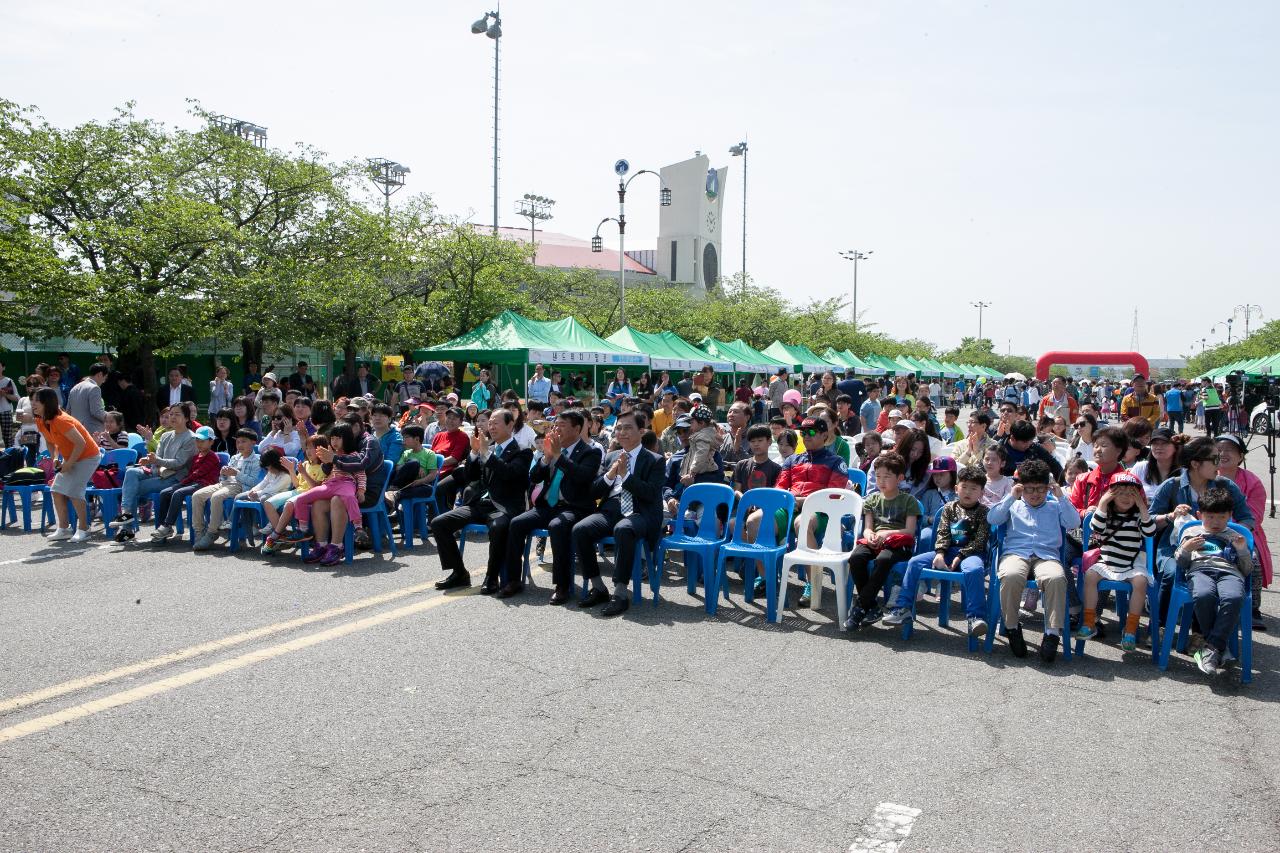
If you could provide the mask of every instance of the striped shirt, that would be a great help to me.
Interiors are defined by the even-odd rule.
[[[1110,569],[1121,571],[1126,570],[1133,566],[1139,554],[1144,552],[1144,537],[1155,535],[1156,525],[1154,517],[1149,517],[1144,523],[1136,509],[1127,512],[1109,515],[1106,509],[1100,506],[1094,512],[1090,525],[1090,546],[1099,548],[1101,562]]]

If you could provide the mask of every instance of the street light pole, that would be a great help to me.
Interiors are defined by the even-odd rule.
[[[549,210],[557,203],[553,200],[539,195],[526,193],[521,199],[517,200],[516,207],[517,214],[526,217],[530,223],[530,241],[533,251],[532,260],[536,262],[537,247],[536,238],[536,222],[549,220],[554,217]]]
[[[971,306],[978,308],[979,317],[978,336],[979,342],[983,337],[983,312],[986,307],[991,307],[992,303],[983,301],[977,301],[975,302],[970,302]]]
[[[384,195],[384,215],[388,223],[390,216],[390,197],[405,185],[405,178],[411,171],[408,167],[387,158],[370,158],[367,162],[369,167],[371,180],[379,186],[380,190]]]
[[[743,160],[743,194],[742,239],[742,268],[743,285],[745,289],[747,268],[746,260],[747,252],[747,164],[748,145],[745,140],[729,148],[729,152],[734,156],[741,156]]]
[[[841,257],[854,263],[853,292],[853,330],[857,332],[858,316],[858,261],[867,259],[869,255],[874,253],[874,250],[863,252],[851,249],[839,253]]]
[[[495,10],[486,13],[484,17],[471,24],[471,33],[476,34],[485,34],[494,42],[494,99],[493,138],[493,234],[498,234],[499,206],[499,106],[500,41],[502,32],[499,12]]]
[[[1247,338],[1250,333],[1250,321],[1251,317],[1263,318],[1261,306],[1254,304],[1244,304],[1235,306],[1233,313],[1233,318],[1238,314],[1243,313],[1245,322],[1245,332],[1244,337]]]
[[[656,176],[660,183],[659,203],[662,207],[671,206],[671,190],[662,183],[661,175],[657,172],[642,169],[629,178],[625,178],[630,165],[624,160],[619,160],[615,166],[615,171],[619,176],[618,194],[619,200],[619,214],[617,218],[607,217],[598,224],[591,246],[592,251],[598,253],[603,251],[603,244],[599,234],[599,229],[605,222],[613,221],[618,225],[620,241],[619,262],[620,318],[622,325],[626,325],[625,250],[625,203],[626,193],[631,181],[643,174],[650,174]]]

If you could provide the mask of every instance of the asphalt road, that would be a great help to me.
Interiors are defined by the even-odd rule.
[[[547,605],[549,575],[537,572],[538,591],[509,602],[430,589],[441,572],[430,548],[392,559],[361,555],[349,570],[307,570],[292,556],[197,554],[169,548],[53,545],[10,528],[0,543],[0,850],[894,850],[993,850],[1280,850],[1280,654],[1275,631],[1255,634],[1254,682],[1243,687],[1234,673],[1212,685],[1181,655],[1161,674],[1142,653],[1123,656],[1113,641],[1090,643],[1087,658],[1052,665],[1012,658],[1001,641],[992,656],[968,653],[959,633],[938,629],[931,602],[911,642],[884,627],[849,638],[834,630],[834,600],[770,626],[734,583],[731,602],[709,618],[673,561],[659,606],[648,602],[617,620]],[[1262,609],[1280,616],[1280,593],[1267,591]],[[1280,524],[1267,520],[1272,542],[1280,541]]]

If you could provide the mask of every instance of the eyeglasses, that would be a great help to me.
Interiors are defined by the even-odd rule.
[[[819,434],[819,430],[813,429],[807,429],[805,430],[801,430],[801,434],[805,437],[810,438],[814,437]]]
[[[1049,485],[1029,485],[1031,484],[1022,486],[1024,493],[1038,494],[1039,493],[1047,493],[1049,489]]]

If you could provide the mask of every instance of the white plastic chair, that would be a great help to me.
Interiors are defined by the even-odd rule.
[[[853,543],[860,537],[863,521],[863,498],[854,491],[843,489],[822,489],[807,497],[804,501],[797,528],[800,545],[783,557],[777,608],[774,621],[781,622],[785,604],[785,594],[791,571],[794,566],[808,566],[812,609],[817,610],[821,604],[823,569],[830,569],[834,576],[839,624],[843,626],[848,610],[849,559],[853,549],[842,550],[843,526],[839,521],[845,516],[853,516]],[[819,514],[826,516],[828,520],[819,549],[810,549],[806,545],[809,526]]]

